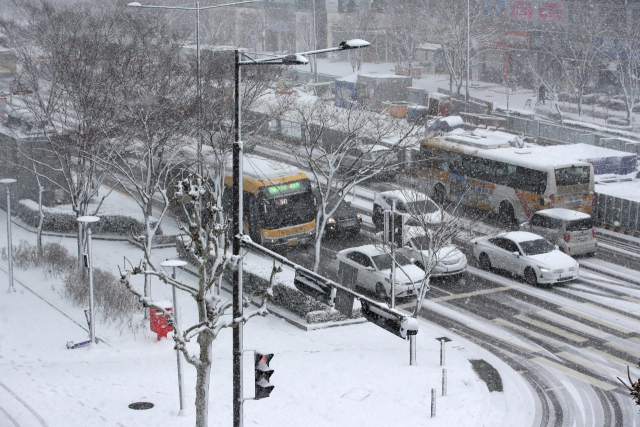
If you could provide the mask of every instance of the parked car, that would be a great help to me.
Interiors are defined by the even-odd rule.
[[[366,144],[362,143],[347,151],[342,158],[337,170],[340,173],[348,175],[367,167],[381,168],[383,169],[375,176],[380,179],[390,179],[396,176],[398,164],[398,156],[392,150],[385,146],[375,144]]]
[[[342,200],[339,204],[332,216],[328,220],[325,228],[325,232],[328,236],[335,237],[343,237],[356,235],[361,231],[362,221],[362,216],[352,207],[350,202]],[[327,210],[331,209],[335,206],[339,199],[338,193],[330,192],[328,196]],[[313,190],[316,202],[319,202],[321,199],[317,188]]]
[[[589,256],[594,256],[597,249],[597,241],[592,219],[588,214],[572,210],[561,208],[553,208],[535,212],[528,222],[523,223],[520,227],[522,231],[528,231],[540,235],[556,245],[564,252],[570,255],[575,255],[586,254]]]
[[[391,268],[393,260],[382,248],[374,245],[363,246],[345,249],[337,253],[336,260],[337,264],[343,263],[356,269],[357,271],[356,289],[376,294],[381,300],[385,300],[391,296]],[[418,295],[421,282],[425,275],[424,271],[415,265],[405,255],[396,252],[395,257],[397,262],[396,269],[395,294],[396,298],[414,298]]]
[[[393,200],[396,200],[396,211],[407,217],[405,221],[405,225],[414,226],[428,224],[437,224],[451,220],[451,216],[437,205],[434,201],[424,194],[416,192],[412,190],[393,190],[380,193],[374,198],[372,221],[378,230],[384,229],[384,210],[391,210]]]
[[[442,247],[434,253],[431,248],[432,243],[424,228],[420,227],[416,227],[406,226],[403,231],[403,239],[404,247],[400,251],[409,257],[415,265],[424,270],[426,269],[424,263],[432,259],[436,259],[436,264],[431,273],[432,277],[460,277],[466,273],[467,269],[467,258],[459,249],[452,245],[447,245]]]
[[[522,277],[531,285],[560,283],[577,279],[579,274],[579,265],[574,259],[562,252],[557,247],[538,235],[529,232],[515,231],[492,236],[475,238],[471,240],[474,258],[477,259],[481,268],[488,270],[494,267]]]

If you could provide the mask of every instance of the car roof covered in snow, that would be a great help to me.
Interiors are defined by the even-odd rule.
[[[405,202],[410,202],[420,200],[429,200],[429,197],[425,194],[421,193],[411,190],[405,189],[400,190],[393,190],[387,191],[380,193],[380,195],[387,198]]]
[[[518,243],[523,242],[544,239],[539,235],[524,231],[514,231],[499,235],[502,237],[507,238],[514,241]]]
[[[339,251],[340,254],[345,255],[351,252],[356,251],[360,252],[367,255],[372,256],[380,255],[385,253],[380,247],[372,244],[362,246],[349,248]]]
[[[536,214],[563,220],[571,220],[586,219],[590,219],[591,217],[590,215],[579,211],[562,208],[551,208],[536,212]]]

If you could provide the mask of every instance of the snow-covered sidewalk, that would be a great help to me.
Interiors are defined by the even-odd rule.
[[[522,377],[488,352],[452,333],[422,321],[417,340],[417,366],[409,366],[409,344],[370,323],[305,332],[274,316],[250,320],[244,330],[244,348],[268,350],[274,353],[272,382],[276,388],[269,399],[245,403],[245,425],[278,426],[362,426],[367,425],[500,426],[523,425],[534,420],[535,405],[531,392]],[[177,376],[174,350],[171,339],[159,340],[150,332],[134,334],[113,324],[97,323],[97,336],[105,340],[94,349],[67,350],[66,341],[83,341],[87,334],[79,325],[86,325],[81,308],[60,297],[62,281],[45,277],[40,270],[14,270],[17,293],[6,294],[8,279],[5,263],[0,265],[0,405],[0,425],[13,425],[11,418],[21,426],[101,426],[193,425],[195,417],[194,403],[195,369],[185,365],[186,400],[189,411],[185,416],[178,416]],[[210,395],[210,426],[228,426],[232,424],[231,397],[232,392],[231,331],[225,329],[215,343]],[[140,259],[141,251],[129,243],[93,240],[94,264],[117,274],[117,265],[126,257],[134,262]],[[500,371],[505,392],[490,392],[472,369],[469,360],[484,359]],[[446,335],[454,341],[447,345],[448,396],[441,397],[440,343],[434,338]],[[182,325],[192,325],[196,317],[194,303],[182,294],[179,298]],[[155,300],[170,300],[170,288],[154,281],[152,290]],[[13,227],[13,239],[35,243],[35,236],[26,230]],[[132,411],[127,405],[139,401],[153,402],[156,407],[146,411]],[[430,418],[431,388],[437,389],[437,417]],[[177,257],[172,248],[155,250],[157,260]],[[76,242],[70,238],[54,238],[72,251]],[[6,229],[0,226],[0,242],[6,242]],[[0,210],[0,224],[6,223],[5,213]],[[251,396],[254,389],[249,385],[244,394]],[[195,280],[184,273],[181,278],[186,281]],[[244,369],[250,374],[251,364]]]

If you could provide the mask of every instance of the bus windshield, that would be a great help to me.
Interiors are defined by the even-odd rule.
[[[262,213],[264,217],[263,226],[267,229],[275,229],[282,228],[309,223],[315,218],[315,209],[314,200],[308,180],[304,180],[282,185],[266,187],[262,195],[267,195],[263,199]]]
[[[556,186],[566,186],[584,184],[590,184],[590,168],[587,166],[581,166],[579,167],[572,167],[560,168],[555,170],[556,182]]]

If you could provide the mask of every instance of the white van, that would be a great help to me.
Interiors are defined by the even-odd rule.
[[[521,230],[531,232],[544,237],[557,246],[561,250],[569,255],[575,255],[586,254],[593,257],[597,249],[597,242],[592,220],[590,215],[578,211],[561,208],[552,208],[535,212],[528,222],[521,224]]]

